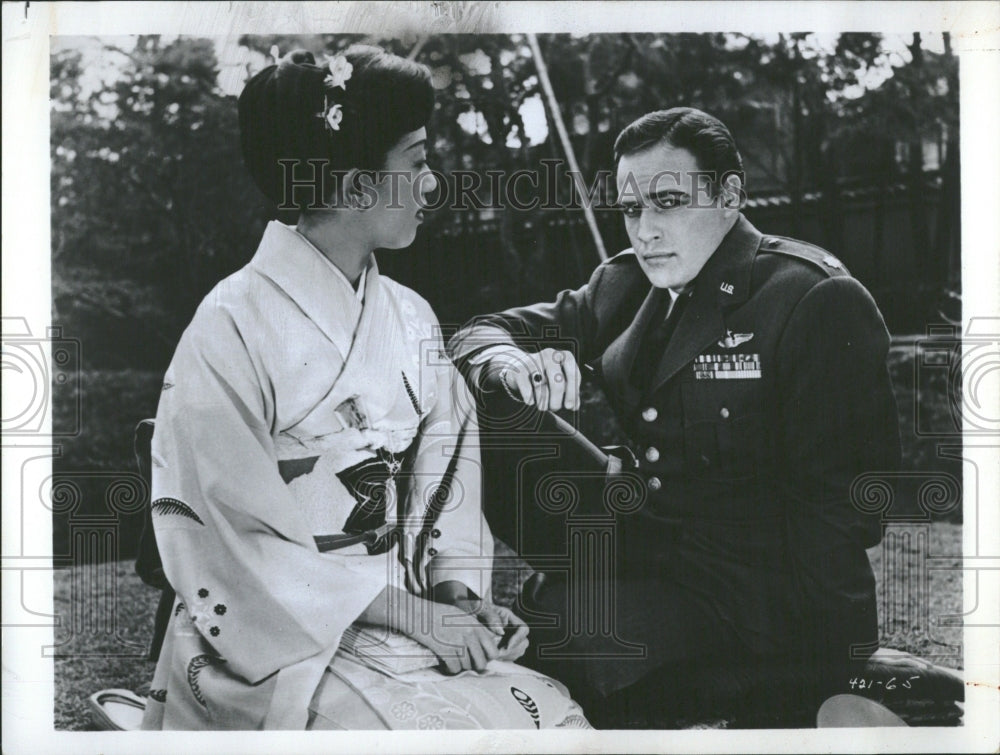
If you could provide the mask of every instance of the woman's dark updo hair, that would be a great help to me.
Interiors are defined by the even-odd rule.
[[[255,182],[267,197],[279,207],[304,209],[310,205],[310,191],[297,190],[286,197],[286,168],[278,161],[288,161],[298,186],[313,177],[313,169],[306,161],[313,161],[318,171],[375,170],[383,168],[387,153],[404,135],[425,126],[432,115],[434,96],[429,69],[373,46],[353,45],[341,53],[354,68],[343,89],[324,84],[329,68],[318,65],[312,53],[302,50],[289,53],[277,64],[261,70],[246,85],[238,100],[241,143],[244,161]],[[341,103],[343,116],[338,130],[329,130],[322,117],[325,95],[328,104]]]

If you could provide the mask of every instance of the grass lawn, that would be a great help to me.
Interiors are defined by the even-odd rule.
[[[55,662],[55,725],[57,729],[84,730],[90,727],[85,698],[97,690],[107,688],[145,689],[152,677],[153,665],[145,659],[142,651],[152,634],[153,617],[159,593],[139,582],[130,560],[89,567],[86,574],[77,569],[59,569],[55,574],[55,609],[62,625],[56,629],[56,643],[64,643]],[[939,626],[940,617],[961,614],[961,573],[958,569],[961,551],[961,525],[937,523],[924,526],[909,525],[890,532],[883,544],[869,551],[879,588],[883,646],[909,651],[940,665],[961,668],[962,635],[960,626]],[[494,589],[498,602],[512,600],[516,577],[511,573],[496,573]],[[928,562],[931,566],[923,576],[914,571]],[[498,545],[498,556],[510,553],[502,543]]]

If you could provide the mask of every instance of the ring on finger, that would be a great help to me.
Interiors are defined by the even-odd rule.
[[[541,385],[544,381],[544,375],[540,372],[535,372],[531,374],[531,381],[537,385]]]

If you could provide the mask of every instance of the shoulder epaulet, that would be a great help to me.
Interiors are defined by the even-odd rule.
[[[761,241],[760,251],[785,255],[803,260],[812,264],[824,271],[829,277],[850,275],[844,264],[835,256],[820,247],[795,239],[780,236],[766,235]]]
[[[633,262],[637,261],[637,256],[633,248],[627,248],[607,260],[606,263],[609,264],[627,262]]]

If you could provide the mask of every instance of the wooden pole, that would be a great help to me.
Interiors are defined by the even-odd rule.
[[[560,108],[550,81],[546,64],[544,60],[535,34],[529,33],[527,37],[532,54],[535,60],[539,78],[555,128],[567,158],[571,170],[583,179],[576,158],[575,153],[562,118]],[[599,256],[602,262],[609,259],[597,224],[593,209],[586,200],[583,204],[583,210]]]
[[[419,53],[420,53],[428,40],[428,36],[423,34],[419,39],[408,55],[406,59],[410,61],[414,61]]]

